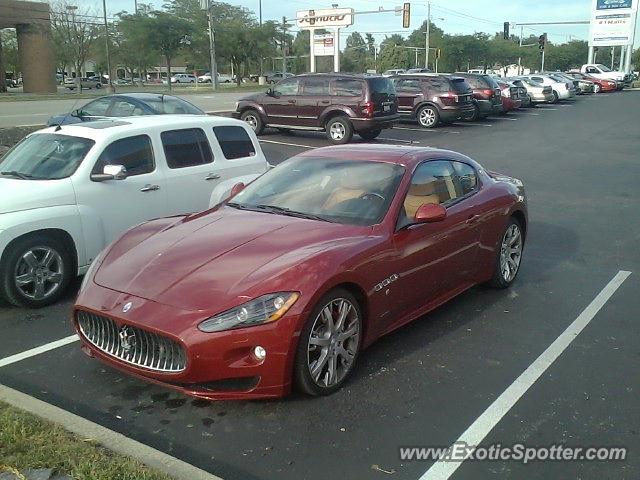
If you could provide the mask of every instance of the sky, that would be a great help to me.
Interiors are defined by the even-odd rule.
[[[435,0],[431,2],[432,22],[449,34],[468,34],[480,31],[492,34],[502,30],[504,21],[515,23],[569,21],[580,21],[589,20],[592,0],[459,0]],[[411,28],[402,29],[402,17],[391,13],[380,13],[356,16],[354,25],[342,30],[343,39],[352,32],[373,33],[378,43],[391,33],[408,34],[414,29],[419,27],[427,18],[427,0],[411,1]],[[350,0],[346,2],[339,0],[328,1],[316,0],[262,0],[263,20],[281,20],[282,16],[294,19],[297,10],[328,8],[333,4],[343,7],[354,8],[355,12],[376,10],[380,7],[391,9],[402,4],[404,0]],[[580,25],[537,26],[525,28],[524,35],[532,34],[539,35],[545,32],[553,43],[563,43],[572,39],[587,39],[589,25]],[[108,15],[124,10],[134,11],[134,0],[107,0]],[[257,18],[260,0],[227,0],[228,3],[245,7],[255,13]],[[90,9],[94,12],[102,13],[102,2],[98,0],[74,0],[81,7]],[[636,48],[640,43],[640,24],[636,29]],[[162,7],[163,0],[152,0],[151,3],[158,8]],[[512,33],[519,34],[520,27],[512,27]],[[150,0],[139,0],[146,3]]]

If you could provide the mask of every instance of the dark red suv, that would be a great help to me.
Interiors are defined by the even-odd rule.
[[[245,97],[237,103],[235,116],[244,120],[259,134],[267,127],[274,127],[284,131],[297,129],[301,130],[324,131],[331,142],[340,144],[349,142],[355,132],[366,140],[374,139],[386,128],[392,128],[399,118],[396,94],[393,84],[388,78],[376,75],[337,74],[305,74],[283,80],[265,92]]]
[[[463,78],[454,76],[417,73],[419,74],[404,74],[393,77],[398,99],[398,107],[400,115],[417,120],[418,124],[425,128],[434,128],[440,123],[446,124],[461,119],[470,119],[474,114],[475,109],[472,99],[472,90]]]
[[[484,74],[477,74],[456,72],[454,75],[464,78],[473,90],[473,94],[475,110],[472,120],[477,120],[486,116],[500,114],[502,111],[502,92],[498,84],[491,76]]]

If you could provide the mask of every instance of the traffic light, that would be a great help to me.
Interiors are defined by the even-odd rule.
[[[407,2],[403,4],[403,28],[409,28],[410,26],[410,4],[411,3]]]
[[[538,40],[539,44],[539,50],[542,51],[545,49],[546,39],[546,33],[545,33],[541,35],[540,35]]]
[[[309,10],[308,14],[309,18],[309,23],[311,26],[315,25],[316,21],[315,14],[315,10]]]
[[[510,37],[510,26],[509,22],[504,22],[504,26],[503,35],[504,40],[508,40]]]
[[[441,56],[441,50],[442,49],[438,48],[436,50],[435,48],[435,53],[434,55],[435,59],[439,59]]]

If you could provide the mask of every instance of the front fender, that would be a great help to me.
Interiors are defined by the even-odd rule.
[[[240,115],[245,111],[251,109],[257,111],[260,115],[264,123],[267,119],[267,115],[263,105],[256,102],[250,101],[238,101],[237,111]]]
[[[73,241],[77,252],[77,263],[80,273],[87,264],[87,254],[79,211],[76,205],[64,205],[58,206],[39,208],[9,213],[0,215],[0,256],[12,241],[27,234],[49,229],[61,230],[69,234]]]

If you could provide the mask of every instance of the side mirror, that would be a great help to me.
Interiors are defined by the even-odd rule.
[[[229,198],[232,198],[242,191],[245,187],[245,184],[241,182],[240,182],[238,183],[237,183],[232,187]]]
[[[423,204],[417,209],[415,216],[415,223],[430,223],[437,222],[441,221],[445,219],[447,215],[446,209],[442,205],[438,204]]]
[[[127,174],[126,169],[123,165],[105,165],[102,174],[91,174],[91,181],[100,182],[111,180],[123,180],[127,178]]]
[[[273,88],[268,88],[265,93],[269,96],[273,96],[274,94],[273,90],[271,89]]]

